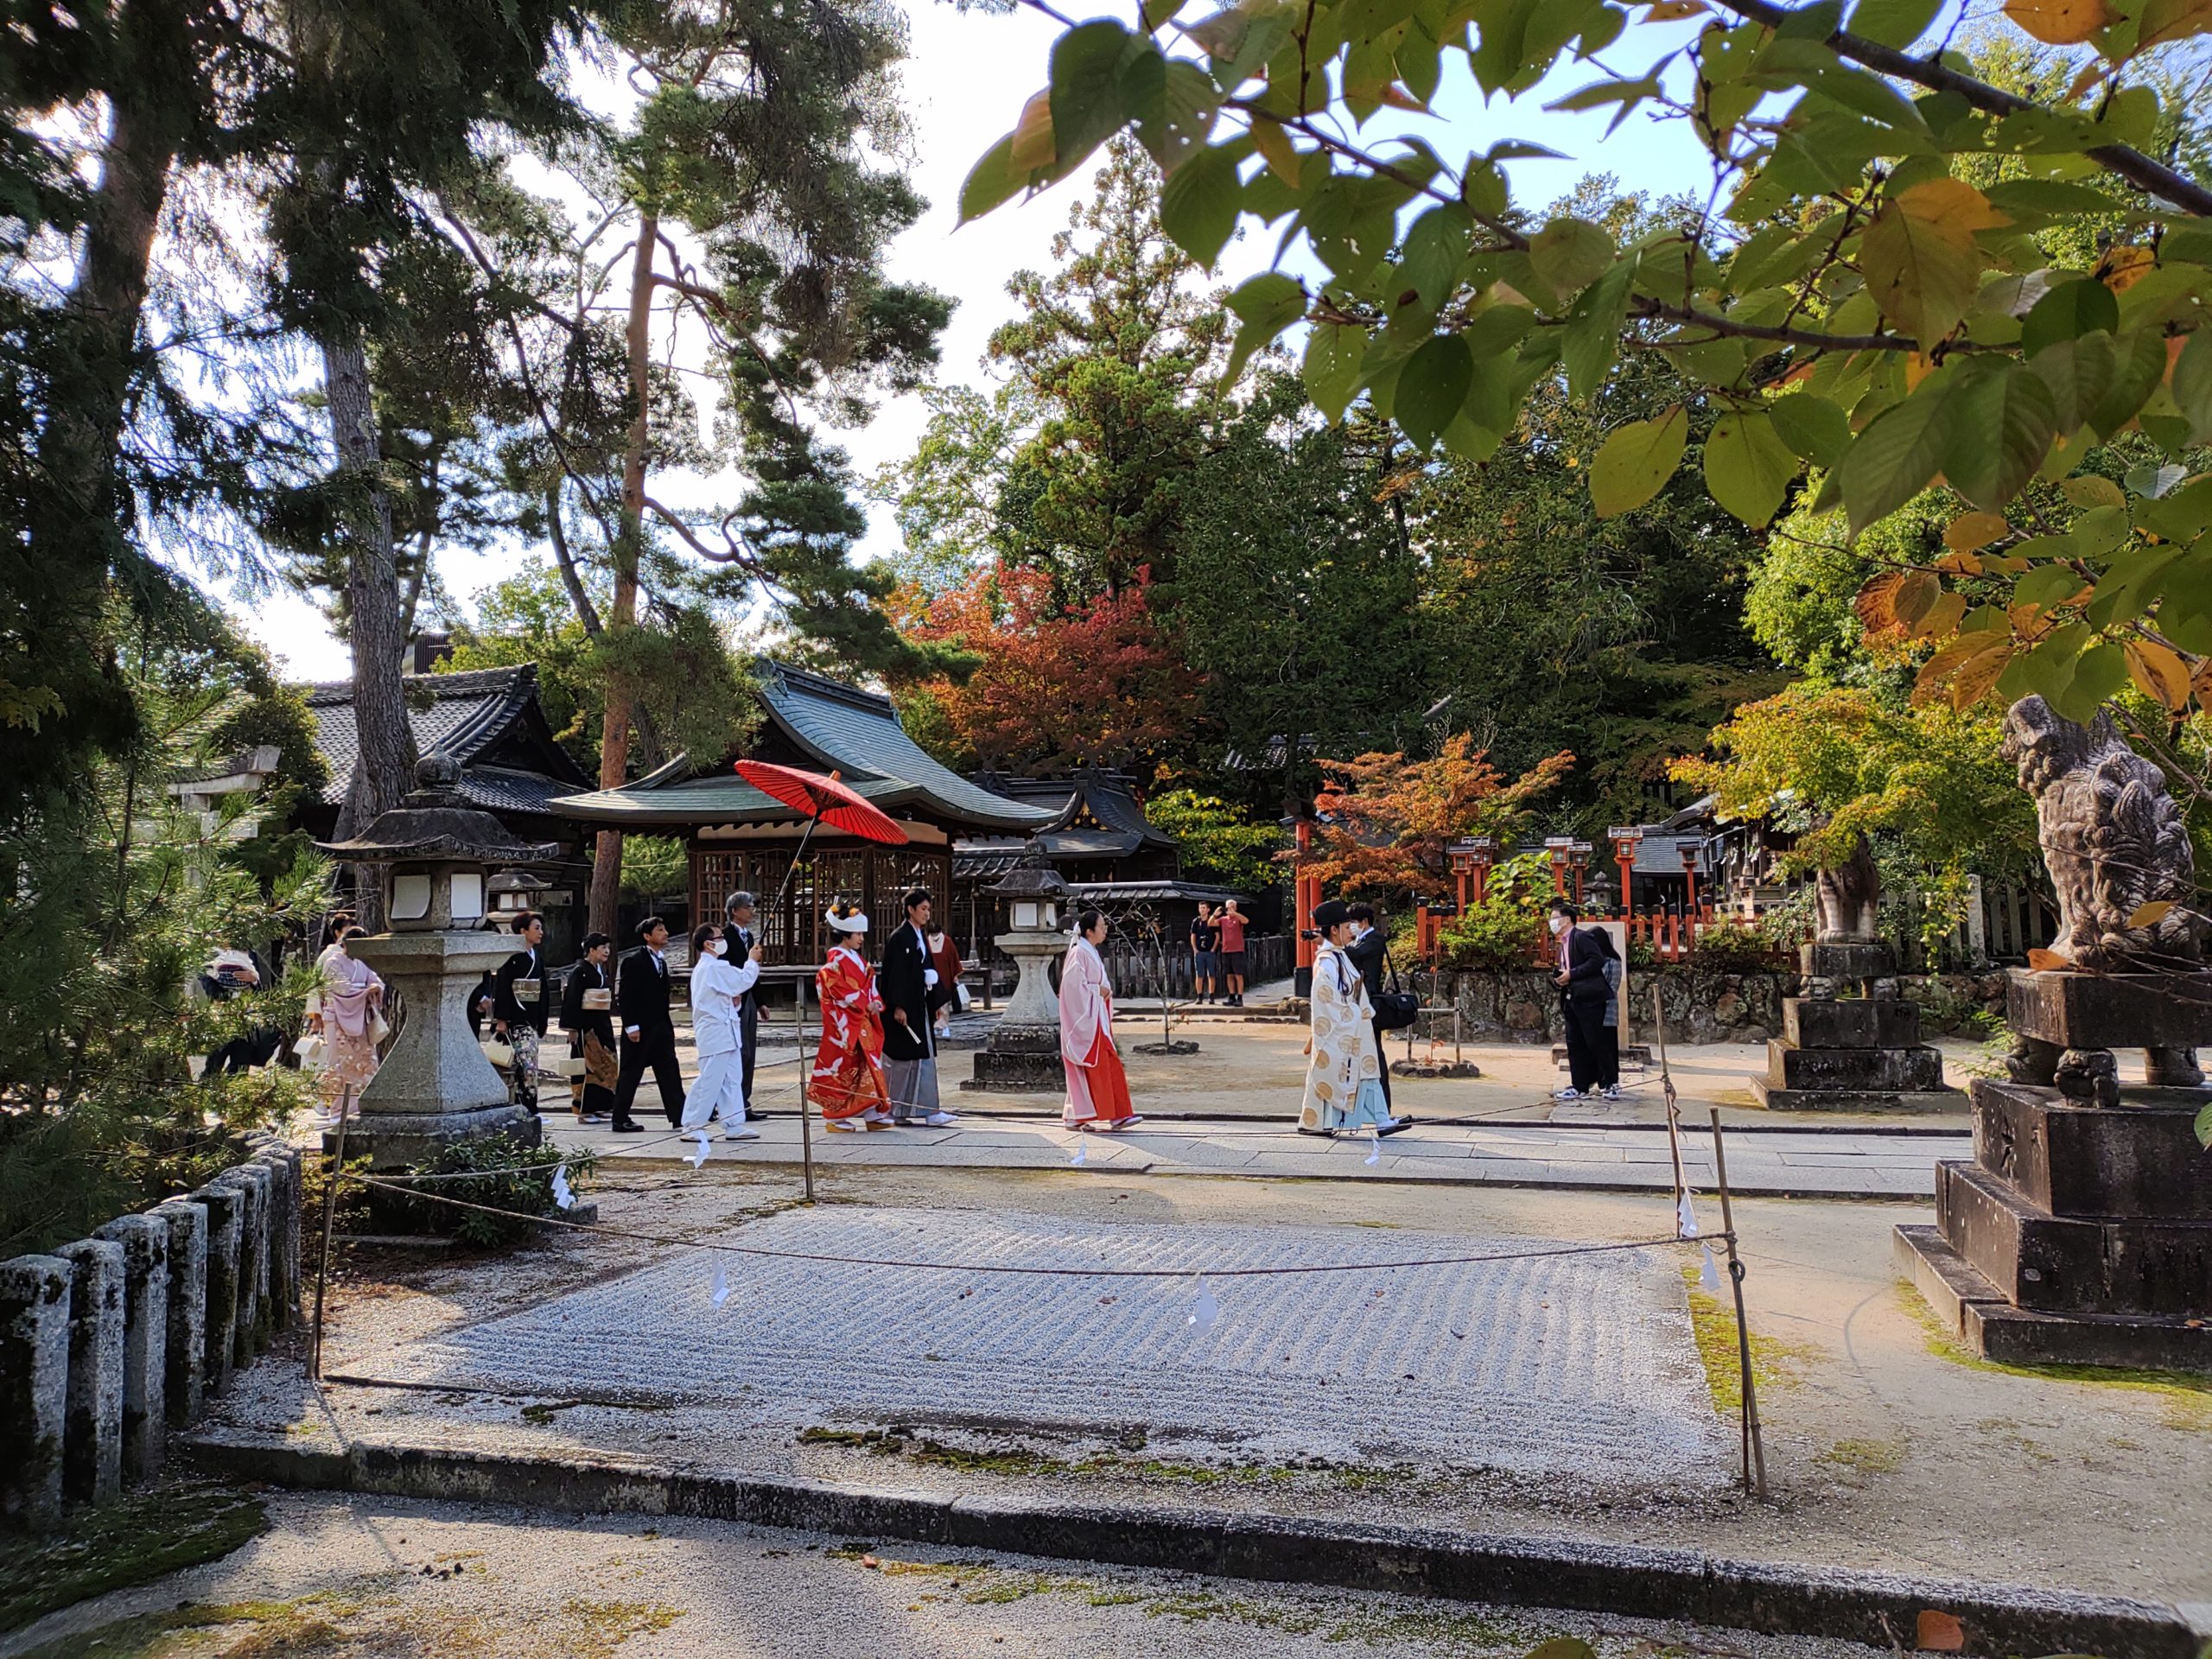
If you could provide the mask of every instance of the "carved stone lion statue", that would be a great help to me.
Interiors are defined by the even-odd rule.
[[[1818,940],[1821,943],[1860,943],[1878,940],[1878,911],[1882,883],[1868,842],[1863,835],[1859,837],[1851,857],[1837,867],[1822,868],[1817,873],[1816,889],[1819,909]]]
[[[2194,897],[2193,855],[2179,807],[2168,791],[2161,769],[2130,749],[2105,712],[2086,728],[2059,716],[2037,695],[2016,702],[2005,718],[2004,754],[2016,765],[2019,783],[2036,798],[2041,847],[2056,889],[2063,926],[2050,949],[2077,969],[2094,973],[2183,970],[2198,961],[2204,918],[2188,907]],[[2132,921],[2145,906],[2170,906],[2140,925]]]

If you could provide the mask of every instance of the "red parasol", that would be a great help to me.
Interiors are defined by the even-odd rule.
[[[883,844],[905,844],[910,837],[895,822],[839,779],[837,772],[820,773],[748,759],[734,762],[734,770],[745,781],[808,817],[809,822],[779,893],[772,912],[778,914],[812,834],[820,824]]]
[[[753,760],[739,760],[734,769],[744,780],[818,823],[869,840],[893,845],[906,843],[908,835],[892,819],[840,780],[838,773],[822,774]]]

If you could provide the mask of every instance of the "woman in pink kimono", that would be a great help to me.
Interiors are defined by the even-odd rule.
[[[380,1025],[384,982],[367,964],[352,957],[346,947],[349,941],[367,937],[365,930],[353,925],[322,953],[319,962],[323,976],[316,1004],[309,1014],[310,1023],[324,1043],[320,1090],[322,1115],[331,1122],[349,1092],[357,1114],[360,1093],[377,1071],[376,1031]]]
[[[1127,1077],[1113,1040],[1111,991],[1097,947],[1107,936],[1108,925],[1098,909],[1084,909],[1077,918],[1077,933],[1062,965],[1058,999],[1062,1053],[1068,1089],[1064,1120],[1068,1127],[1111,1131],[1128,1128],[1142,1121],[1133,1110]]]

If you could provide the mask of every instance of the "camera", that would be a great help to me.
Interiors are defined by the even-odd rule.
[[[1307,941],[1317,941],[1323,936],[1319,930],[1306,928],[1299,931],[1299,938]]]

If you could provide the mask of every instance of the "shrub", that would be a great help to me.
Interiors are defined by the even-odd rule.
[[[448,1233],[458,1242],[474,1246],[494,1247],[512,1243],[530,1234],[535,1221],[558,1214],[552,1187],[554,1173],[565,1164],[572,1185],[580,1186],[595,1168],[596,1154],[547,1142],[531,1147],[509,1134],[450,1144],[431,1162],[406,1173],[422,1177],[421,1196],[387,1193],[394,1219],[423,1232]],[[462,1204],[486,1206],[481,1209],[461,1209]]]
[[[1725,919],[1707,926],[1696,934],[1690,957],[1692,965],[1719,972],[1742,972],[1770,969],[1777,966],[1783,954],[1772,934],[1761,924]]]
[[[1440,935],[1446,964],[1454,969],[1484,971],[1503,971],[1535,966],[1531,951],[1539,937],[1540,913],[1513,899],[1491,898],[1471,908],[1446,925]]]

